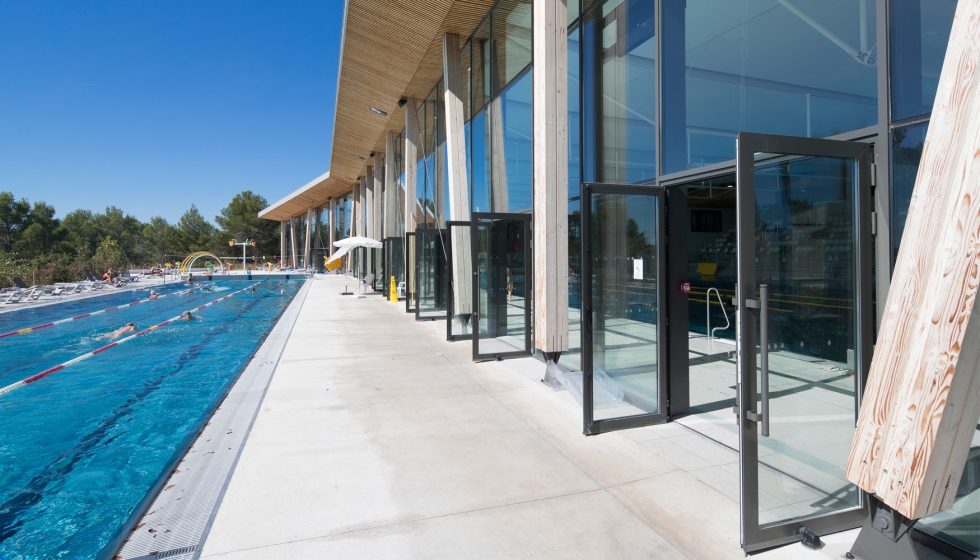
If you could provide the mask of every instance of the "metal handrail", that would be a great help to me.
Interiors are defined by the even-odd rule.
[[[708,335],[708,339],[711,340],[714,338],[714,331],[721,330],[726,330],[730,328],[731,324],[718,289],[711,286],[706,293],[706,331]],[[726,319],[726,327],[716,327],[715,329],[711,329],[710,324],[710,294],[713,290],[715,292],[719,304]]]

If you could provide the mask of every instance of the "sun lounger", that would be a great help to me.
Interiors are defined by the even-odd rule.
[[[25,293],[21,290],[16,290],[18,291],[5,292],[3,296],[3,304],[8,304],[21,302]]]

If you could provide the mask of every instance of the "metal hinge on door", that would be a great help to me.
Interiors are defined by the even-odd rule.
[[[874,163],[870,163],[870,186],[875,187],[877,183],[877,165]]]
[[[872,237],[877,237],[877,213],[873,211],[871,214],[871,233]]]

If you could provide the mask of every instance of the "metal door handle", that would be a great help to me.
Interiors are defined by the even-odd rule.
[[[760,403],[761,435],[769,437],[769,392],[768,319],[768,287],[765,283],[759,286],[760,341],[761,353],[760,359],[761,381],[761,401]]]

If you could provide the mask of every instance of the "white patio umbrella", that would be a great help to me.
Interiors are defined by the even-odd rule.
[[[357,247],[382,248],[383,244],[379,241],[366,237],[358,236],[356,237],[346,238],[335,242],[334,244],[339,250],[332,254],[326,263],[328,264],[344,256],[352,249]]]

